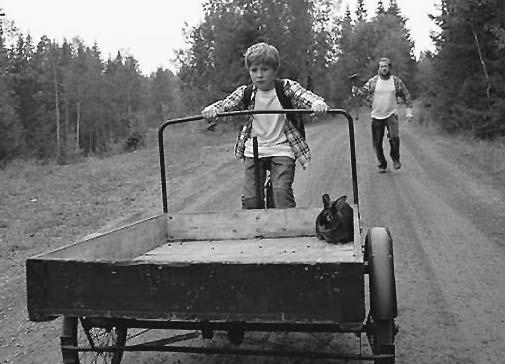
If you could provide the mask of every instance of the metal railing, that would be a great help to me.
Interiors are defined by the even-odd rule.
[[[160,165],[161,179],[163,210],[164,214],[168,212],[167,186],[165,164],[165,150],[163,133],[167,126],[201,120],[204,119],[201,115],[172,119],[163,123],[159,129],[158,134]],[[354,126],[352,117],[348,112],[342,109],[329,109],[326,114],[333,115],[342,115],[348,120],[350,148],[350,157],[352,178],[353,194],[353,202],[359,207],[357,174],[356,165],[355,147]],[[294,114],[298,113],[303,114],[311,114],[315,111],[304,109],[284,109],[282,110],[247,110],[227,112],[218,114],[217,117],[243,116],[257,114]]]

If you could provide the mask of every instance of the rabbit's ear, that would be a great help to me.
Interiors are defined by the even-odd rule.
[[[348,196],[344,195],[340,197],[334,202],[341,202],[339,201],[343,202],[346,202],[347,198],[347,197]]]
[[[329,208],[331,203],[330,198],[330,196],[326,193],[322,195],[322,198],[324,209],[328,209]]]

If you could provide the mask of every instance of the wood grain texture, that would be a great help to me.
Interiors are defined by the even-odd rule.
[[[360,322],[364,317],[364,291],[363,264],[347,263],[295,264],[291,263],[259,264],[187,263],[155,264],[143,262],[132,262],[124,264],[102,262],[40,261],[31,260],[28,265],[27,276],[32,285],[41,285],[44,290],[31,290],[28,305],[29,318],[34,321],[43,321],[59,315],[156,319],[276,321],[283,322]]]
[[[315,236],[315,220],[321,209],[317,208],[297,208],[292,209],[250,210],[242,210],[225,213],[202,213],[171,215],[167,215],[167,229],[170,240],[213,240],[236,239],[248,239],[256,237],[270,238],[294,236]]]
[[[164,214],[65,247],[27,260],[28,313],[32,321],[48,320],[60,315],[150,319],[278,321],[283,322],[360,322],[364,314],[364,266],[361,254],[356,255],[356,242],[337,246],[315,238],[315,221],[320,208],[278,210],[244,210],[235,212],[168,215]]]
[[[48,259],[65,259],[91,261],[130,260],[168,241],[166,227],[166,216],[162,214],[103,234],[79,241],[47,253],[39,255],[33,258]]]
[[[136,258],[135,261],[166,262],[215,262],[244,264],[245,263],[321,263],[352,262],[357,261],[353,254],[354,250],[353,243],[343,244],[330,244],[315,237],[290,237],[288,238],[262,239],[244,239],[187,241],[183,242],[169,242]]]

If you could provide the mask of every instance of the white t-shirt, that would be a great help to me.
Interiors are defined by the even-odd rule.
[[[379,77],[376,86],[373,97],[372,106],[371,117],[377,119],[385,119],[397,112],[397,107],[396,92],[393,78],[391,76],[389,79],[385,80]]]
[[[244,155],[247,157],[253,157],[253,142],[252,138],[256,135],[258,142],[258,157],[286,156],[294,159],[294,154],[283,130],[286,118],[285,114],[256,114],[253,118],[251,136],[246,142]],[[275,89],[264,91],[256,89],[254,110],[278,110],[282,108]]]

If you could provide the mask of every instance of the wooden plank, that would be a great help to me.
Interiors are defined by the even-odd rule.
[[[36,307],[46,302],[47,285],[48,281],[46,280],[47,274],[45,270],[47,266],[44,261],[35,259],[28,259],[26,268],[27,280],[26,282],[27,286],[27,308]],[[57,317],[46,314],[45,312],[35,311],[30,315],[30,319],[34,321],[45,321],[53,319]]]
[[[320,211],[320,208],[298,208],[297,209],[241,210],[233,212],[178,214],[164,214],[129,225],[106,233],[88,238],[50,252],[34,257],[36,258],[86,260],[131,260],[146,252],[164,244],[168,241],[229,240],[264,238],[301,237],[315,236],[315,220]],[[355,240],[360,247],[359,229],[355,223]],[[355,247],[355,254],[360,251]]]
[[[101,262],[74,262],[62,260],[42,261],[45,267],[36,272],[31,270],[32,265],[28,264],[27,279],[30,285],[45,282],[45,293],[34,290],[28,305],[30,320],[38,320],[57,315],[65,315],[150,319],[220,320],[272,321],[285,322],[361,322],[364,317],[364,293],[363,264],[354,263],[292,264],[224,264],[220,263],[180,264],[153,264],[142,262],[123,263]]]
[[[315,220],[321,210],[320,208],[298,208],[292,209],[250,210],[241,210],[233,212],[183,214],[167,216],[167,228],[169,240],[213,240],[236,239],[248,239],[256,237],[270,238],[296,236],[315,236]]]
[[[85,239],[50,252],[39,255],[33,258],[56,259],[62,259],[85,260],[89,261],[98,260],[130,260],[166,242],[168,239],[166,228],[166,215],[160,215],[99,235]]]
[[[208,241],[210,240],[177,242],[170,242],[152,250],[135,259],[136,261],[163,262],[179,262],[190,263],[197,262],[201,263],[210,262],[235,263],[319,263],[352,262],[357,260],[354,256],[354,247],[353,243],[343,244],[330,244],[315,237],[289,237],[291,238],[226,240]]]
[[[362,228],[359,209],[359,206],[353,203],[350,205],[353,209],[353,219],[354,235],[353,240],[354,246],[354,250],[353,254],[356,259],[363,261],[364,257],[363,255],[364,251],[364,238],[363,241],[361,236],[362,232]]]

